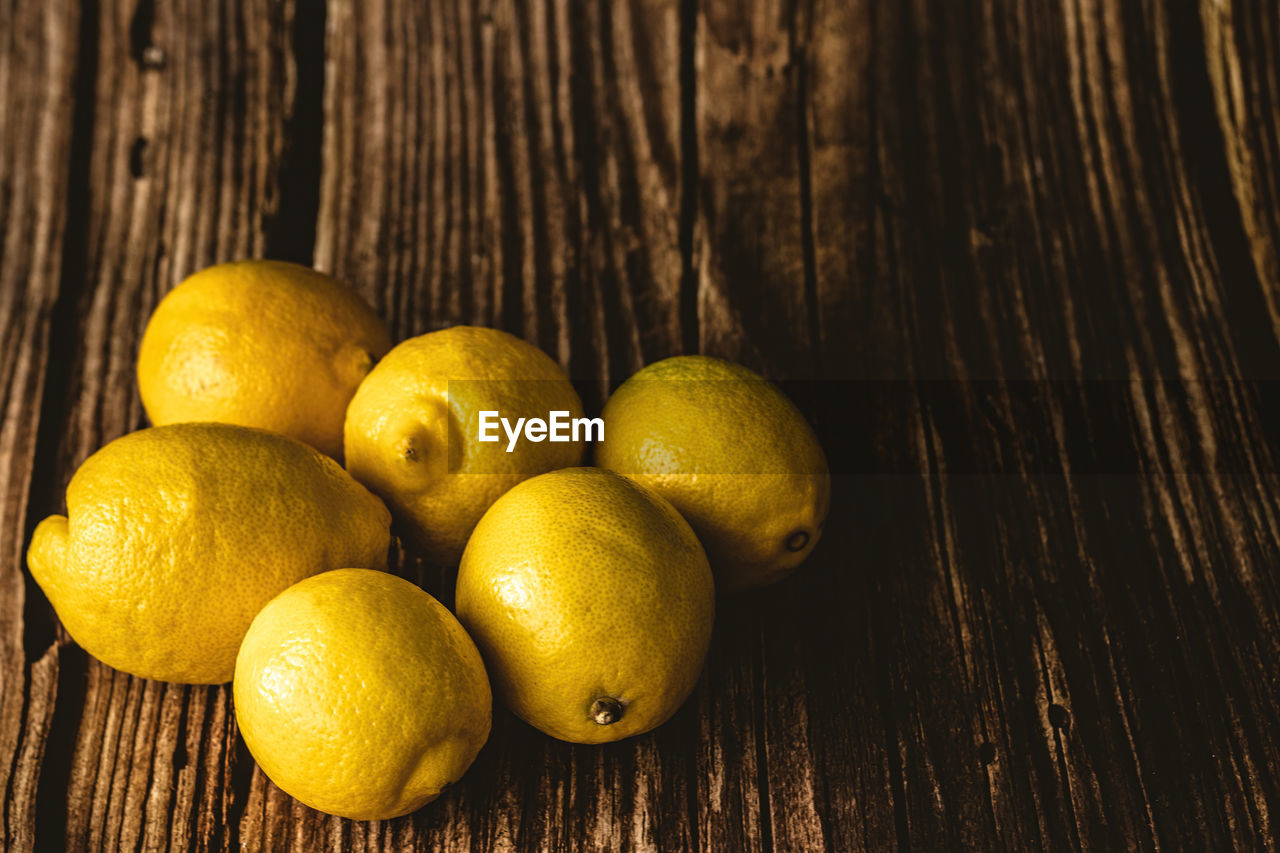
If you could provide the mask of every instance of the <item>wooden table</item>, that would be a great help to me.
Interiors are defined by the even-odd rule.
[[[1280,480],[1276,472],[1280,330],[1280,5],[1262,0],[768,0],[627,0],[605,4],[515,0],[207,2],[0,0],[0,531],[0,838],[9,849],[520,850],[1182,849],[1275,846],[1280,795]],[[34,522],[59,509],[69,475],[100,444],[145,424],[132,373],[140,333],[158,298],[190,271],[244,255],[305,261],[348,280],[376,306],[398,339],[463,321],[500,326],[539,344],[571,370],[590,408],[640,365],[679,352],[718,353],[787,382],[816,423],[837,474],[827,537],[798,576],[761,593],[722,601],[706,675],[685,709],[654,734],[599,749],[555,743],[499,710],[491,740],[461,786],[414,816],[379,824],[345,822],[303,808],[266,781],[236,737],[229,690],[148,683],[107,669],[71,643],[23,563]],[[449,574],[408,556],[399,569],[448,600]]]

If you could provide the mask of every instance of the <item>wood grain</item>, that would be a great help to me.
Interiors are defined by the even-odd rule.
[[[912,567],[883,581],[894,607],[873,620],[888,679],[885,699],[900,841],[926,839],[974,847],[1183,847],[1212,836],[1228,847],[1269,843],[1269,710],[1241,715],[1250,687],[1270,681],[1269,665],[1227,651],[1271,646],[1269,594],[1241,607],[1276,545],[1273,528],[1245,520],[1276,501],[1260,411],[1248,385],[1199,379],[1250,377],[1276,342],[1255,320],[1263,289],[1224,208],[1205,81],[1172,66],[1196,55],[1196,19],[1155,4],[918,4],[877,13],[877,228],[885,235],[875,273],[889,276],[902,308],[877,343],[894,347],[916,379],[944,378],[963,391],[955,407],[926,394],[910,423],[918,468],[930,472],[921,492],[903,489],[893,525],[927,532],[918,546],[899,538],[892,549]],[[1126,444],[1134,461],[1090,467],[1088,447],[1102,440]],[[1250,447],[1259,455],[1243,466],[1224,464],[1219,447]],[[1064,390],[1029,395],[1052,379],[1072,378]],[[1036,472],[1043,459],[1059,460],[1060,475]],[[1180,379],[1113,386],[1101,379]]]
[[[576,8],[565,2],[442,3],[422,9],[404,3],[330,3],[324,158],[315,263],[359,286],[388,319],[398,339],[458,322],[490,324],[521,334],[557,357],[596,399],[641,364],[680,351],[682,260],[679,230],[682,204],[679,4],[673,0],[636,0]]]
[[[735,3],[716,0],[353,2],[118,3],[0,4],[0,363],[7,367],[0,433],[0,521],[7,533],[0,585],[0,771],[8,849],[478,850],[1231,849],[1276,846],[1280,594],[1269,570],[1280,561],[1280,484],[1272,385],[1280,359],[1280,125],[1276,10],[1241,0],[1063,0]],[[498,709],[492,738],[460,785],[431,807],[392,822],[358,823],[318,814],[274,788],[238,743],[227,688],[185,688],[133,679],[92,661],[71,642],[22,566],[25,537],[60,501],[73,468],[101,443],[144,424],[132,377],[138,337],[156,300],[190,270],[246,254],[311,262],[348,280],[376,306],[398,339],[463,321],[503,327],[539,344],[570,370],[592,410],[639,365],[688,350],[732,357],[786,383],[817,425],[838,477],[825,538],[804,570],[778,587],[721,601],[708,669],[688,705],[654,734],[598,749],[555,743]],[[397,550],[395,568],[450,603],[452,573]]]
[[[75,77],[79,10],[72,3],[54,2],[35,8],[14,3],[0,4],[0,143],[5,153],[0,163],[0,371],[5,380],[0,397],[0,526],[4,565],[0,573],[0,794],[4,817],[0,845],[13,849],[31,849],[36,838],[37,794],[57,698],[60,658],[57,648],[31,648],[25,609],[40,606],[38,589],[32,597],[21,569],[29,490],[33,487],[37,441],[50,358],[50,326],[62,285],[64,262],[62,245],[67,226],[73,115],[67,94]]]
[[[1276,202],[1280,195],[1279,164],[1276,159],[1280,86],[1276,36],[1280,31],[1280,14],[1274,6],[1234,2],[1201,2],[1200,7],[1205,43],[1205,56],[1233,192],[1263,286],[1273,325],[1280,330],[1280,256],[1276,248],[1280,230]]]

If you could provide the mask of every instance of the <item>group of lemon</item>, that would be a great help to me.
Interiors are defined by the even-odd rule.
[[[646,732],[668,719],[692,692],[712,636],[714,591],[767,584],[794,569],[816,545],[827,513],[830,481],[824,454],[804,417],[776,387],[741,366],[702,356],[675,357],[647,366],[615,391],[603,409],[604,440],[592,447],[596,467],[582,467],[582,442],[479,442],[480,411],[516,418],[582,412],[582,403],[560,366],[538,348],[496,329],[458,326],[408,339],[394,347],[377,315],[357,294],[331,277],[292,263],[245,261],[212,266],[188,278],[160,302],[145,331],[138,358],[139,391],[153,426],[114,440],[84,461],[66,488],[67,515],[47,517],[34,531],[27,564],[73,639],[112,667],[147,678],[201,685],[232,681],[236,720],[252,756],[279,787],[315,809],[358,819],[386,819],[418,809],[463,776],[489,735],[493,689],[517,715],[552,737],[595,744]],[[419,587],[386,571],[393,514],[400,534],[431,562],[458,566],[455,615]]]

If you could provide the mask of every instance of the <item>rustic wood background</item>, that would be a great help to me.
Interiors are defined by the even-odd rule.
[[[328,1],[0,0],[0,802],[7,849],[507,850],[1198,849],[1275,847],[1280,790],[1280,479],[1275,470],[1280,344],[1280,5],[1268,0],[620,0]],[[74,467],[102,443],[145,424],[132,373],[139,336],[157,299],[190,271],[244,255],[307,261],[349,280],[379,309],[398,338],[463,321],[501,326],[543,346],[573,372],[590,407],[638,366],[693,350],[731,357],[797,386],[839,471],[827,537],[798,576],[766,592],[723,602],[704,682],[675,720],[651,735],[600,749],[554,743],[500,711],[491,741],[459,788],[410,818],[364,825],[311,812],[271,786],[237,740],[228,690],[147,682],[106,669],[70,642],[23,563],[33,524],[57,510]],[[404,556],[401,570],[448,600],[449,573]]]

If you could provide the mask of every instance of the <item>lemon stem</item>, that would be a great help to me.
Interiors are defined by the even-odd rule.
[[[798,552],[804,549],[808,544],[810,537],[808,531],[800,530],[792,533],[789,537],[786,543],[787,549],[792,552]]]
[[[599,697],[593,703],[590,710],[591,719],[599,725],[609,725],[618,721],[623,715],[623,706],[619,701],[611,697]]]

